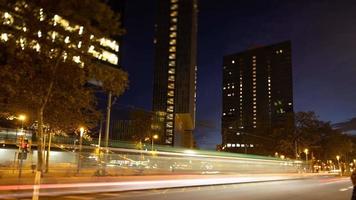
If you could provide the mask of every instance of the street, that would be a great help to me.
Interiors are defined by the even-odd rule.
[[[190,187],[167,189],[161,189],[138,191],[125,192],[117,193],[113,192],[107,193],[85,194],[74,194],[62,196],[42,197],[39,199],[46,199],[50,200],[59,199],[71,200],[80,199],[84,200],[99,199],[112,200],[116,199],[125,200],[141,200],[139,199],[150,200],[163,199],[170,200],[193,199],[202,199],[206,200],[221,199],[228,200],[237,199],[260,200],[283,200],[281,199],[298,200],[300,199],[305,200],[342,200],[351,198],[352,186],[349,178],[329,177],[314,177],[314,178],[278,181],[251,183],[223,185],[216,185],[201,187]]]

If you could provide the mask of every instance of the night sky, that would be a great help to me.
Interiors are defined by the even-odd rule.
[[[222,91],[222,56],[242,51],[254,45],[267,45],[286,40],[292,40],[292,54],[294,89],[294,111],[315,111],[320,119],[334,123],[346,121],[356,116],[356,1],[298,0],[291,1],[271,0],[200,0],[199,4],[198,45],[197,126],[195,134],[199,147],[214,149],[221,141],[220,127]],[[150,110],[152,105],[154,49],[153,42],[156,5],[159,0],[127,0],[124,25],[127,31],[122,48],[123,55],[122,66],[130,75],[130,88],[119,100],[118,105],[129,105]]]

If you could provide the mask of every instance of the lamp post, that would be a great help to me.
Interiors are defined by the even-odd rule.
[[[156,134],[152,136],[151,141],[152,142],[151,147],[151,151],[155,150],[154,149],[154,140],[159,138],[157,134]]]
[[[338,168],[340,171],[340,177],[342,174],[342,170],[341,172],[340,164],[339,159],[340,161],[340,157],[338,154],[336,157],[338,164]]]
[[[78,160],[77,173],[79,173],[81,165],[81,159],[82,145],[82,141],[83,135],[85,131],[84,127],[80,127],[79,130],[80,132],[79,145]]]
[[[21,114],[16,118],[21,121],[21,131],[23,134],[23,124],[26,119],[26,115]]]
[[[309,170],[308,159],[308,155],[309,151],[306,147],[306,149],[304,149],[304,152],[306,156],[306,158],[307,170]]]

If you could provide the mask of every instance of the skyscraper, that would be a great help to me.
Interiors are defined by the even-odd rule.
[[[155,26],[156,35],[154,40],[156,53],[155,57],[154,78],[153,105],[153,111],[165,113],[165,129],[163,137],[164,139],[163,143],[169,145],[189,147],[193,147],[193,137],[192,132],[195,126],[195,109],[196,87],[196,69],[197,17],[197,0],[159,0],[158,5],[157,22]]]
[[[223,61],[223,102],[222,125],[222,146],[226,151],[241,152],[253,152],[259,145],[256,138],[267,141],[274,138],[268,138],[268,134],[274,130],[280,128],[286,128],[289,114],[293,112],[293,98],[292,75],[291,52],[291,45],[290,41],[280,43],[268,46],[253,48],[240,53],[224,56]]]

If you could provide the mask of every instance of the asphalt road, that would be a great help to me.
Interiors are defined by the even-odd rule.
[[[124,200],[183,200],[181,199],[193,200],[197,199],[204,200],[211,200],[215,199],[224,200],[235,200],[237,199],[258,200],[338,200],[351,199],[352,187],[349,178],[329,177],[314,177],[316,178],[266,182],[239,184],[221,185],[198,187],[191,187],[170,189],[152,190],[138,191],[115,193],[99,193],[87,195],[83,194],[78,195],[43,197],[40,198],[41,200],[46,199],[51,200],[55,199],[68,200],[92,200],[96,199],[113,200],[117,199]]]

